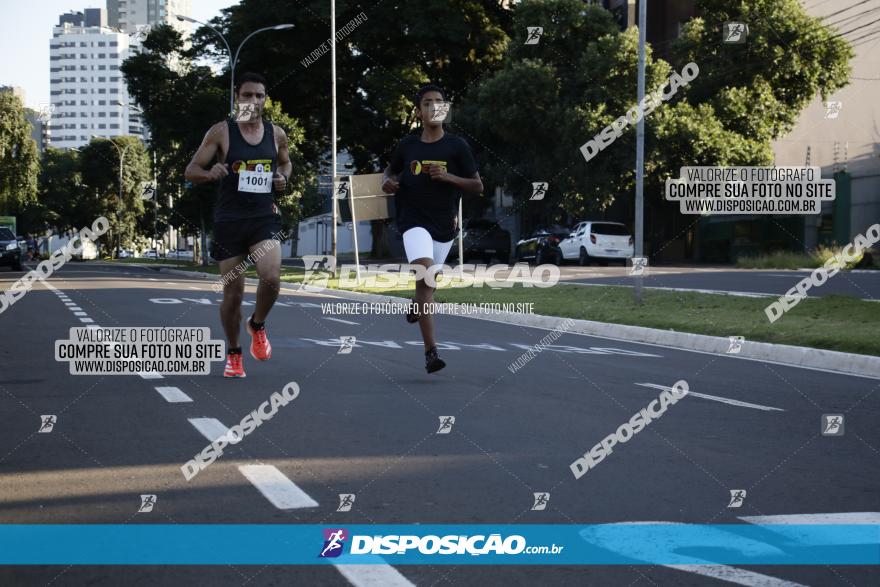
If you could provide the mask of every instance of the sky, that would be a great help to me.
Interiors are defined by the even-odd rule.
[[[32,2],[24,2],[20,0],[0,0],[3,18],[0,22],[0,53],[7,56],[0,72],[0,85],[19,86],[25,90],[25,105],[37,110],[40,103],[49,103],[49,46],[52,35],[52,27],[57,25],[59,14],[91,8],[106,7],[104,2],[92,0],[36,0]],[[192,17],[203,22],[219,15],[221,9],[237,3],[235,0],[191,0],[193,9]]]

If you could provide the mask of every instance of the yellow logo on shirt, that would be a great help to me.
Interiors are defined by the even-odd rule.
[[[232,172],[237,173],[244,171],[271,172],[271,159],[259,159],[257,160],[249,160],[246,162],[239,160],[235,161],[231,166]]]
[[[413,175],[418,175],[422,172],[423,166],[434,165],[442,167],[444,171],[447,171],[447,161],[425,160],[422,161],[414,160],[410,164],[410,170]]]

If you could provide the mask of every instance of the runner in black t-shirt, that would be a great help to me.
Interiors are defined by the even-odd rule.
[[[281,217],[274,202],[273,191],[284,192],[293,167],[289,158],[287,136],[283,129],[263,120],[262,112],[266,99],[266,81],[260,74],[246,73],[236,80],[236,117],[213,125],[185,171],[185,178],[195,183],[220,181],[220,194],[214,210],[214,235],[212,255],[219,263],[223,286],[223,301],[220,308],[221,320],[228,342],[227,362],[224,377],[245,377],[239,340],[242,301],[245,283],[245,273],[233,271],[251,253],[258,251],[255,262],[260,281],[257,289],[255,311],[245,324],[252,337],[250,353],[257,360],[268,360],[272,353],[264,323],[279,294],[281,257],[280,243]]]
[[[409,135],[399,142],[384,173],[383,190],[387,193],[395,193],[398,229],[402,234],[408,262],[428,267],[444,264],[457,231],[457,216],[458,202],[462,191],[479,193],[484,189],[470,147],[464,140],[445,131],[438,110],[445,102],[444,90],[434,85],[425,85],[418,91],[415,102],[422,125],[421,133]],[[412,323],[418,320],[425,345],[426,369],[429,373],[442,369],[446,364],[438,357],[431,312],[434,288],[418,279],[413,309],[406,319]]]

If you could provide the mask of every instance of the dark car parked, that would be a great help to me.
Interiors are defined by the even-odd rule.
[[[15,271],[23,271],[22,260],[21,244],[11,230],[6,227],[0,227],[0,266],[9,266]]]
[[[569,236],[570,230],[565,227],[555,225],[549,228],[538,228],[529,235],[516,243],[515,253],[516,261],[534,261],[536,265],[548,263],[559,265],[563,259],[558,243]]]
[[[496,221],[485,219],[475,219],[468,222],[463,233],[463,243],[465,262],[476,258],[487,264],[491,263],[492,259],[496,258],[504,263],[508,263],[510,258],[511,237],[509,232],[500,227]],[[458,249],[457,243],[453,243],[452,257],[457,257]]]

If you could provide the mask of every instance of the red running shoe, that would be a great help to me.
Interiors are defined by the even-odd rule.
[[[243,368],[242,355],[241,353],[228,353],[226,365],[224,371],[224,377],[231,378],[243,378],[247,376]]]
[[[271,358],[272,354],[272,348],[267,338],[265,326],[256,331],[251,325],[251,319],[249,318],[246,323],[247,331],[252,337],[252,342],[250,348],[251,355],[256,359],[261,361],[265,361]]]

